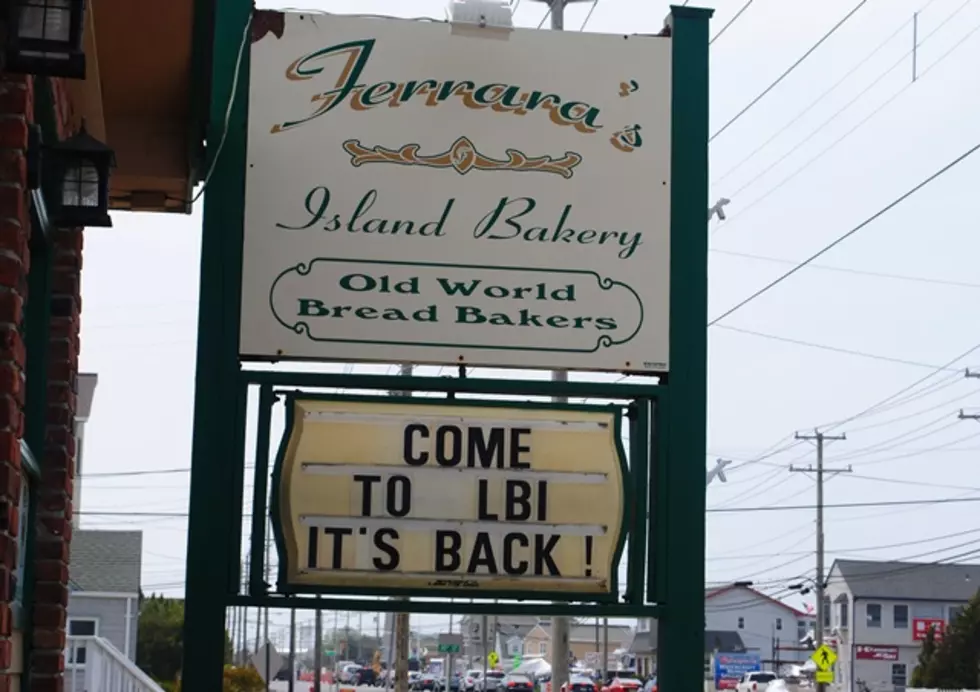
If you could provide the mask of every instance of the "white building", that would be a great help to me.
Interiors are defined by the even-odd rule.
[[[705,590],[705,630],[737,632],[748,653],[758,653],[768,665],[787,663],[801,663],[809,657],[811,651],[805,650],[801,642],[813,627],[814,617],[791,606],[744,585],[731,585]]]
[[[829,605],[825,624],[839,644],[835,683],[841,692],[859,692],[865,684],[873,692],[901,692],[909,682],[927,629],[932,626],[939,634],[976,593],[980,584],[980,565],[837,560],[828,574],[826,597]]]

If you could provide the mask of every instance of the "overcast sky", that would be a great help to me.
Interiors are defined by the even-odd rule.
[[[777,596],[801,575],[813,575],[814,480],[786,468],[813,462],[813,448],[804,442],[756,463],[742,463],[790,443],[794,433],[848,418],[925,377],[923,382],[882,407],[832,430],[849,436],[827,448],[827,466],[854,468],[826,484],[829,504],[936,498],[980,498],[975,462],[980,451],[980,421],[957,420],[957,410],[980,405],[980,379],[967,380],[953,369],[980,366],[980,352],[938,369],[980,342],[977,213],[980,152],[850,237],[819,260],[710,329],[708,465],[718,456],[735,460],[727,484],[715,483],[708,490],[708,508],[748,509],[783,504],[805,507],[784,511],[709,512],[707,579],[718,584],[747,578]],[[728,196],[728,221],[711,223],[711,317],[717,316],[884,207],[980,141],[980,100],[975,67],[980,56],[980,3],[960,0],[870,0],[802,65],[711,143],[711,201]],[[183,588],[186,518],[98,516],[102,512],[187,512],[200,228],[200,209],[190,216],[117,213],[114,228],[86,230],[83,284],[82,369],[99,375],[91,422],[86,434],[83,527],[144,530],[143,590],[179,595]],[[857,0],[824,0],[820,3],[756,0],[711,47],[712,134],[721,128],[857,4]],[[828,556],[938,560],[980,550],[977,504],[966,503],[827,510]],[[652,0],[599,0],[586,29],[593,32],[650,33],[660,30],[669,5]],[[311,0],[301,8],[443,18],[444,0]],[[545,14],[543,3],[520,0],[515,23],[535,28]],[[744,0],[719,1],[712,33],[732,19]],[[569,6],[565,27],[577,31],[593,3]],[[912,15],[919,9],[918,77],[912,84]],[[444,618],[416,618],[414,622],[431,631],[441,629]],[[151,475],[112,475],[133,472],[167,471]]]

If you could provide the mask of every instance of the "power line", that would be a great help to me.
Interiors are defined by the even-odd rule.
[[[722,34],[736,22],[749,7],[753,4],[754,0],[748,0],[727,23],[718,31],[714,37],[709,40],[709,46],[713,44]]]
[[[728,221],[728,227],[736,219],[741,218],[751,209],[755,207],[784,186],[816,162],[894,102],[911,87],[919,82],[935,67],[943,61],[978,31],[980,31],[979,23],[946,52],[920,73],[917,80],[909,82],[843,134],[759,197],[740,209],[739,214]]]
[[[812,263],[806,266],[812,269],[873,277],[945,286],[974,289],[980,289],[980,284],[927,277],[862,270],[816,263]],[[796,264],[797,260],[787,259],[736,251],[713,248],[709,252],[730,256],[781,264]]]
[[[906,28],[913,21],[910,19],[904,23],[830,87],[822,93],[788,122],[776,131],[767,139],[736,164],[712,182],[712,185],[717,185],[753,158],[783,133],[795,124],[862,67]]]
[[[946,498],[888,501],[879,501],[829,504],[823,505],[827,509],[841,509],[925,505],[935,505],[980,502],[980,497],[974,498]],[[800,510],[815,510],[817,505],[768,505],[766,506],[707,509],[707,512],[729,513],[746,512],[791,511]]]
[[[894,208],[966,159],[980,149],[980,143],[978,143],[936,172],[925,179],[856,226],[789,270],[749,296],[708,323],[709,327],[716,324],[781,283],[816,259],[820,257]]]
[[[826,33],[795,62],[748,104],[709,138],[709,143],[725,131],[760,101],[807,59],[821,45],[852,17],[869,0],[860,0],[856,6]]]
[[[588,24],[591,19],[596,8],[599,0],[593,0],[592,4],[579,30],[581,32],[585,30]]]
[[[935,365],[923,362],[886,356],[802,340],[725,325],[715,325],[720,329],[767,339],[831,352],[898,364],[933,369],[937,367]]]

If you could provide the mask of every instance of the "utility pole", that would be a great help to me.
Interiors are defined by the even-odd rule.
[[[608,629],[609,625],[608,617],[603,617],[603,652],[602,654],[603,658],[602,663],[603,675],[607,677],[609,662],[609,633]]]
[[[447,685],[452,678],[454,673],[453,660],[453,654],[451,651],[447,653],[446,669],[447,669],[446,675]],[[449,626],[448,631],[451,636],[453,634],[454,614],[450,612],[449,621]]]
[[[815,595],[817,603],[817,624],[816,628],[817,646],[822,646],[824,642],[824,621],[825,615],[824,592],[824,520],[823,516],[824,506],[824,496],[823,487],[825,474],[834,474],[852,472],[850,465],[845,469],[824,469],[824,451],[825,443],[829,441],[841,441],[846,440],[846,435],[832,436],[818,431],[810,435],[802,435],[796,432],[795,439],[816,442],[816,467],[798,468],[790,467],[790,472],[815,473],[817,498],[816,507],[817,514],[816,521],[816,568]],[[821,682],[818,686],[819,692],[825,692],[827,684]]]
[[[314,680],[312,690],[314,692],[321,692],[321,681],[323,664],[322,660],[323,636],[322,610],[318,607],[315,612],[314,655]],[[319,602],[320,597],[316,596]]]
[[[560,691],[568,681],[569,673],[569,634],[570,624],[568,616],[555,616],[552,620],[552,682],[551,689],[556,692]],[[549,5],[550,27],[552,31],[564,31],[564,10],[566,5],[575,2],[582,2],[587,0],[541,0]],[[565,382],[568,378],[567,371],[557,371],[552,371],[552,380],[558,382]],[[567,397],[554,397],[555,403],[567,403]]]
[[[488,662],[488,637],[487,633],[488,621],[488,617],[484,614],[481,618],[482,647],[483,659],[483,675],[481,679],[481,687],[483,692],[490,692],[487,686]]]
[[[409,613],[395,613],[395,637],[396,645],[395,678],[394,692],[408,692],[408,661],[409,655],[410,617]]]

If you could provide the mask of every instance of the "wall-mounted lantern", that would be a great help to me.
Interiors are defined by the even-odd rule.
[[[82,39],[84,23],[85,0],[6,0],[7,9],[6,13],[7,41],[4,69],[9,72],[83,79],[85,75],[85,57],[82,47]]]
[[[81,130],[74,136],[57,144],[44,147],[44,175],[47,182],[44,192],[52,198],[47,199],[50,215],[55,225],[63,227],[112,227],[112,222],[108,213],[109,203],[109,181],[111,168],[116,164],[113,150],[87,133],[83,124]]]

